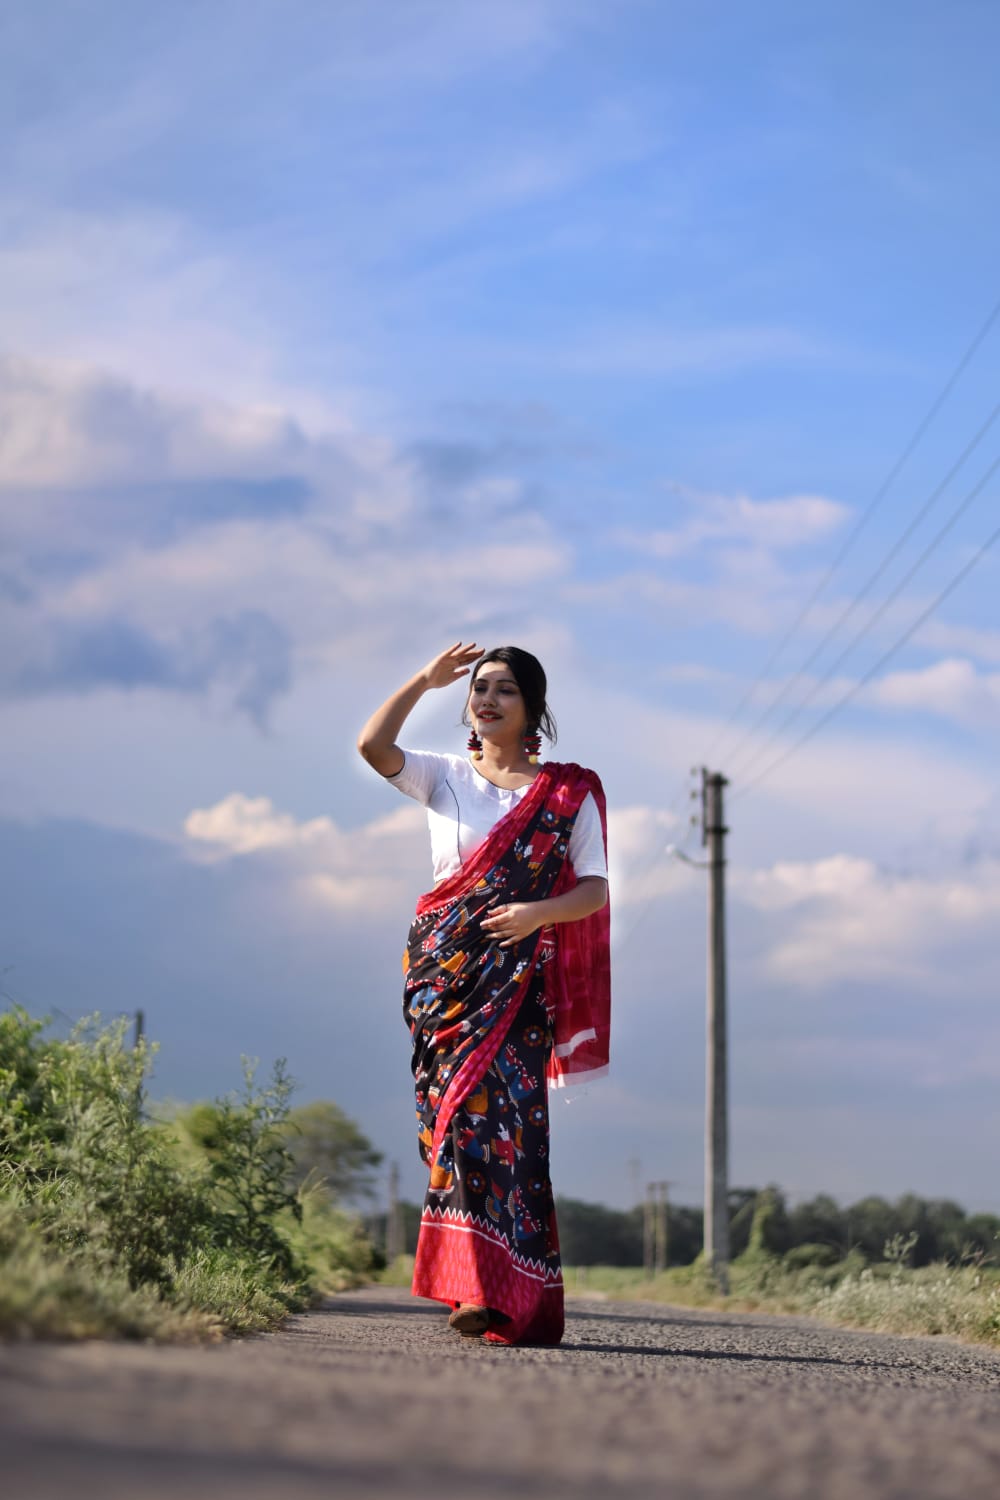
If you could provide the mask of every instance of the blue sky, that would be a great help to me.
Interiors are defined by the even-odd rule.
[[[1000,383],[1000,325],[993,326],[807,618],[758,683],[757,676],[855,527],[1000,296],[994,68],[1000,21],[993,5],[522,3],[292,4],[35,5],[0,20],[0,852],[4,991],[38,1013],[146,1008],[161,1093],[189,1099],[232,1086],[240,1052],[287,1056],[303,1097],[332,1097],[352,1112],[420,1194],[397,966],[409,913],[430,868],[420,816],[356,761],[353,738],[372,705],[437,649],[459,637],[528,645],[548,666],[563,755],[599,769],[612,802],[617,1022],[614,1076],[555,1114],[555,1177],[561,1191],[624,1205],[633,1192],[629,1160],[694,1202],[701,1178],[704,877],[661,851],[684,835],[689,767],[708,760],[731,776],[732,1180],[851,1195],[913,1189],[995,1209],[1000,1033],[994,1001],[1000,890],[1000,802],[993,748],[1000,717],[999,555],[991,554],[825,728],[752,790],[747,783],[878,662],[996,526],[995,477],[826,683],[847,633],[838,634],[788,693],[816,695],[794,725],[738,742],[819,644],[994,410]],[[1000,453],[992,426],[849,623],[859,629]],[[459,700],[436,694],[414,717],[414,743],[459,747]]]

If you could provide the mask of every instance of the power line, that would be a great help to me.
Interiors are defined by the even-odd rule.
[[[660,868],[665,858],[672,856],[688,864],[694,864],[683,852],[693,835],[698,822],[697,818],[691,817],[686,828],[681,836],[655,849],[636,876],[636,884],[641,886],[647,883]],[[649,891],[622,932],[614,938],[617,953],[630,941],[650,910],[655,894]],[[668,811],[676,816],[682,795],[686,797],[686,783],[683,783]],[[695,775],[694,769],[688,774]],[[697,794],[690,792],[692,798]]]
[[[785,699],[847,622],[883,575],[968,459],[985,437],[1000,414],[999,402],[948,472],[931,493],[899,537],[858,592],[850,601],[795,673],[784,684],[776,696],[764,709],[729,753],[727,760],[730,766],[737,760],[746,745]],[[843,654],[820,682],[820,686],[830,677],[843,659]],[[799,712],[812,699],[813,693],[800,705]],[[752,754],[751,761],[759,757],[759,750]],[[861,638],[859,634],[848,650]],[[787,719],[780,728],[787,725]]]
[[[959,585],[985,555],[1000,539],[1000,527],[998,527],[909,627],[863,676],[802,735],[754,778],[735,793],[736,797],[743,796],[785,762],[824,727],[835,715],[852,700],[912,637]]]
[[[742,713],[786,646],[812,611],[814,605],[836,573],[876,511],[893,483],[952,391],[1000,315],[1000,301],[998,301],[962,356],[943,387],[919,423],[899,456],[833,560],[797,615],[782,636],[724,724],[712,748],[717,748],[722,734]]]
[[[754,765],[804,711],[883,616],[887,610],[972,504],[1000,466],[999,456],[963,499],[939,531],[863,626],[848,643],[828,669],[812,686],[808,693],[785,717],[774,732],[752,755],[744,770],[744,774]]]

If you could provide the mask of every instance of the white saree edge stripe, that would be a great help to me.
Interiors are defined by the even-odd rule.
[[[597,1068],[570,1075],[560,1075],[550,1081],[550,1088],[565,1088],[595,1081],[608,1075],[610,1070],[608,1064]]]
[[[577,1033],[567,1042],[557,1045],[554,1049],[554,1055],[559,1058],[569,1056],[584,1042],[596,1039],[597,1034],[595,1028],[588,1028]]]

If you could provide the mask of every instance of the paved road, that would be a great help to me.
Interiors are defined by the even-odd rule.
[[[457,1492],[482,1500],[527,1496],[558,1500],[661,1495],[682,1500],[994,1500],[1000,1495],[1000,1354],[939,1340],[894,1338],[833,1330],[802,1320],[589,1301],[571,1302],[566,1341],[559,1350],[507,1349],[461,1339],[447,1329],[442,1311],[390,1289],[371,1288],[294,1319],[276,1335],[193,1349],[112,1344],[0,1346],[0,1485],[7,1500],[341,1500],[345,1497],[428,1497]]]

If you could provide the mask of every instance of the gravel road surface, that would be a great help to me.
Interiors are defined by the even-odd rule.
[[[459,1492],[483,1500],[536,1495],[551,1500],[661,1495],[680,1500],[997,1500],[1000,1495],[1000,1354],[942,1340],[899,1338],[829,1329],[809,1321],[584,1300],[570,1301],[566,1341],[559,1349],[509,1349],[460,1338],[447,1329],[444,1311],[390,1288],[369,1288],[292,1319],[280,1333],[198,1349],[103,1343],[0,1345],[0,1482],[5,1500],[333,1500],[343,1497],[429,1497]]]

